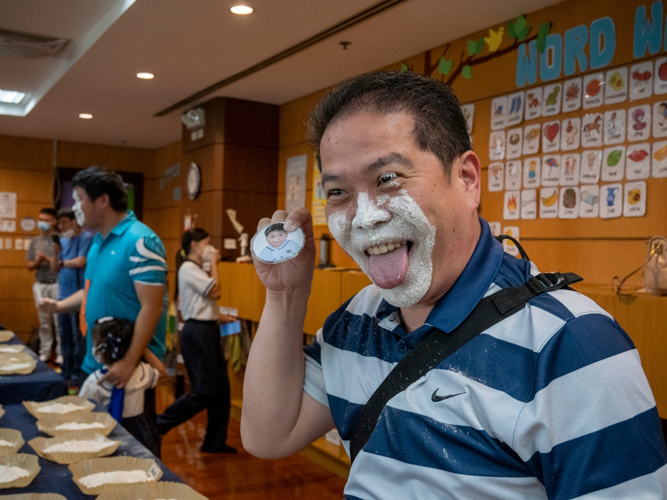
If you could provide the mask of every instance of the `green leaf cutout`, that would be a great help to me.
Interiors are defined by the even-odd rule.
[[[541,55],[544,51],[546,46],[546,43],[545,36],[541,34],[538,34],[536,40],[536,46],[537,50]]]
[[[550,22],[546,22],[539,26],[538,30],[538,34],[545,36],[550,32],[551,23]]]
[[[517,38],[516,27],[516,23],[508,22],[508,37],[511,39],[515,39]]]
[[[441,57],[441,58],[438,65],[438,71],[443,75],[448,75],[450,72],[452,67],[453,61],[450,60],[448,61]]]
[[[468,40],[467,43],[467,52],[469,56],[473,56],[476,52],[476,44],[474,41]]]
[[[482,50],[483,52],[484,42],[484,37],[482,37],[476,42],[475,53],[476,54],[481,54]]]
[[[465,65],[462,69],[462,77],[466,79],[470,79],[472,76],[472,70],[470,66],[469,65]]]
[[[622,150],[615,150],[611,152],[607,158],[607,165],[610,167],[615,167],[619,162],[622,156]]]
[[[521,42],[525,40],[529,33],[531,28],[527,24],[524,16],[522,14],[517,20],[515,27],[515,31],[517,36],[518,41]]]
[[[401,66],[401,67],[400,71],[402,72],[406,72],[408,71],[408,67],[404,62]]]

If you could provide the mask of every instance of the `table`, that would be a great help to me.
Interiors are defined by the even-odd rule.
[[[95,499],[95,496],[84,495],[72,479],[72,475],[67,466],[55,463],[42,458],[38,458],[41,469],[31,484],[24,488],[13,488],[0,490],[0,500],[6,495],[24,493],[56,493],[62,495],[69,500],[88,499]],[[32,416],[22,404],[12,404],[4,407],[6,413],[0,420],[0,427],[16,429],[21,432],[26,444],[18,451],[24,453],[36,454],[32,448],[28,445],[28,441],[39,436],[46,436],[37,429],[36,418]],[[184,482],[172,472],[118,423],[109,435],[109,439],[120,441],[120,445],[112,456],[127,456],[154,459],[164,473],[160,481]],[[93,411],[103,411],[99,404],[95,402],[96,406]]]
[[[4,375],[0,376],[0,404],[5,405],[17,404],[23,401],[47,401],[68,394],[67,385],[62,376],[50,368],[43,362],[38,360],[38,356],[27,347],[24,351],[37,360],[37,364],[34,371],[30,374],[26,375]],[[15,335],[11,340],[1,345],[22,345],[22,341]]]

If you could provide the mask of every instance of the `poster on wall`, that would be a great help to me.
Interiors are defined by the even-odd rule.
[[[307,154],[297,156],[288,158],[286,172],[286,211],[290,212],[297,209],[305,207],[306,182],[307,166]]]
[[[0,218],[11,219],[15,219],[17,211],[16,209],[17,205],[17,194],[13,192],[0,192]]]
[[[326,200],[326,194],[322,186],[322,182],[321,173],[319,169],[316,154],[313,158],[313,179],[312,202],[312,208],[313,226],[326,226],[327,222],[325,214]]]

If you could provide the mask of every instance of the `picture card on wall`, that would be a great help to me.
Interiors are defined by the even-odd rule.
[[[559,120],[544,123],[542,130],[542,148],[543,152],[548,153],[554,152],[560,150],[560,144],[561,126]]]
[[[606,111],[604,117],[604,141],[605,145],[621,144],[625,142],[626,134],[626,114],[624,109],[618,109],[614,110]]]
[[[523,129],[519,127],[520,128],[509,129],[507,132],[507,138],[506,159],[515,159],[521,157],[522,153],[523,135]]]
[[[521,192],[521,219],[527,219],[525,220],[535,219],[537,216],[537,189],[528,189]]]
[[[628,71],[627,67],[623,67],[610,70],[606,72],[605,93],[605,104],[607,105],[616,104],[627,100],[628,92]]]
[[[520,255],[518,248],[511,240],[505,239],[503,242],[503,246],[504,252],[516,257]],[[520,242],[520,232],[519,227],[512,226],[510,227],[504,227],[503,234],[510,236]]]
[[[474,116],[475,104],[465,104],[461,106],[461,110],[466,121],[467,131],[468,129],[468,134],[472,134],[474,121]]]
[[[544,89],[543,99],[542,116],[553,116],[559,114],[561,109],[562,93],[562,84],[558,83],[545,86]]]
[[[627,131],[627,139],[633,142],[644,141],[650,139],[651,127],[651,110],[650,105],[642,105],[633,107],[628,110]]]
[[[561,134],[561,150],[566,151],[576,150],[580,147],[581,127],[581,119],[577,117],[578,118],[568,118],[564,120],[561,125],[562,129]]]
[[[657,95],[667,94],[667,57],[661,57],[655,61],[654,71],[653,76],[654,87],[653,88],[653,93]]]
[[[585,150],[581,155],[580,182],[584,184],[596,184],[599,182],[602,156],[602,150]]]
[[[526,91],[525,106],[524,104],[525,114],[525,119],[529,120],[543,116],[542,115],[543,87],[539,87]]]
[[[649,61],[634,65],[630,68],[629,83],[629,97],[631,101],[646,98],[652,96],[653,92],[653,63]]]
[[[623,215],[626,217],[643,217],[646,213],[646,205],[647,187],[645,181],[638,181],[636,182],[629,182],[624,185],[624,202]]]
[[[573,153],[567,154],[561,156],[560,177],[560,185],[565,186],[574,186],[578,185],[580,177],[580,162],[581,158],[578,153]]]
[[[578,218],[579,212],[579,187],[563,187],[560,191],[559,218],[564,219],[573,219]]]
[[[497,236],[501,235],[501,223],[499,222],[488,222],[491,232],[494,237]]]
[[[504,164],[501,162],[494,162],[489,165],[488,170],[488,188],[489,192],[497,192],[503,190],[504,182]]]
[[[539,187],[540,183],[540,173],[541,159],[538,157],[529,157],[524,160],[523,165],[523,186],[526,188],[530,188]]]
[[[601,170],[601,177],[603,181],[620,181],[624,178],[625,168],[625,146],[618,146],[614,147],[610,147],[605,149],[603,153],[603,158]]]
[[[505,220],[518,220],[520,216],[520,191],[516,190],[517,191],[505,191],[504,199],[503,216]]]
[[[541,189],[540,194],[540,218],[548,219],[549,218],[556,218],[558,215],[558,203],[559,193],[557,187],[546,187]]]
[[[583,109],[589,109],[598,107],[602,105],[604,101],[604,92],[605,74],[600,72],[600,73],[591,74],[584,77],[583,84],[584,85],[583,104]]]
[[[614,184],[603,184],[600,188],[600,218],[616,218],[621,216],[623,211],[623,186],[619,182]]]
[[[520,160],[516,160],[507,162],[505,168],[505,190],[516,190],[521,188],[522,164]]]
[[[599,203],[599,197],[600,189],[598,185],[586,185],[580,187],[579,200],[579,217],[584,218],[594,218],[598,217],[600,204]]]
[[[565,82],[564,85],[565,92],[562,107],[563,112],[569,112],[579,110],[582,104],[582,78],[575,78]]]
[[[626,152],[626,178],[629,180],[637,180],[649,178],[651,173],[651,145],[648,143],[641,143],[628,146]]]
[[[491,130],[501,130],[506,127],[507,107],[508,101],[507,96],[503,96],[492,99],[491,122]]]
[[[525,99],[524,92],[520,90],[520,92],[515,93],[508,96],[508,103],[509,109],[506,120],[506,126],[512,126],[520,124],[522,122],[524,114],[524,103]]]
[[[661,141],[652,144],[652,177],[657,178],[662,178],[667,177],[667,141]]]
[[[653,104],[653,136],[656,138],[660,138],[667,137],[667,100],[663,101],[659,101]]]
[[[492,161],[504,160],[505,156],[505,145],[506,141],[505,130],[501,131],[491,132],[489,138],[489,159]]]
[[[547,155],[542,158],[541,173],[541,182],[542,186],[558,186],[560,179],[560,169],[561,155]]]
[[[603,116],[599,113],[594,113],[592,114],[588,114],[583,117],[582,126],[581,145],[584,147],[598,147],[603,145],[602,138]]]
[[[541,124],[537,123],[537,124],[528,125],[524,127],[523,142],[523,146],[522,151],[523,155],[527,155],[536,154],[539,152],[540,138],[541,132]]]

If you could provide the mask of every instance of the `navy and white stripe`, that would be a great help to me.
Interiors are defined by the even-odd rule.
[[[387,404],[369,441],[355,461],[345,490],[345,499],[380,500],[412,498],[539,499],[666,498],[667,492],[667,456],[656,406],[634,345],[617,323],[591,300],[573,291],[562,290],[533,298],[524,310],[483,332]],[[306,392],[329,408],[348,452],[353,422],[371,395],[402,357],[434,328],[449,332],[460,324],[484,295],[523,283],[538,271],[533,265],[502,253],[502,246],[493,239],[485,221],[477,248],[459,280],[434,308],[423,327],[407,335],[396,319],[396,310],[382,299],[375,285],[368,286],[329,317],[313,344],[306,348]],[[440,395],[463,394],[435,403],[430,398],[436,390]]]

